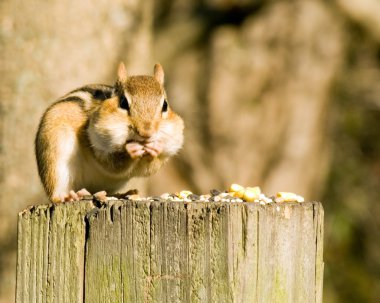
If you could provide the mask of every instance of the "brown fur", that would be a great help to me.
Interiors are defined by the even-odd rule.
[[[162,105],[167,96],[163,87],[164,75],[161,65],[155,65],[154,76],[127,76],[125,66],[121,64],[118,70],[118,80],[114,88],[103,85],[89,85],[73,91],[65,96],[48,108],[41,120],[35,142],[36,155],[39,173],[46,192],[51,199],[57,201],[62,199],[70,189],[78,190],[85,186],[94,191],[107,190],[114,191],[134,176],[146,176],[156,172],[169,157],[178,151],[182,144],[183,138],[183,120],[169,108],[166,113],[162,113]],[[145,156],[134,158],[129,155],[128,142],[137,142]],[[120,98],[123,94],[128,101],[129,111],[120,108]],[[154,144],[148,148],[144,144]]]
[[[61,101],[54,104],[46,111],[41,120],[35,141],[36,155],[39,174],[45,189],[50,197],[57,182],[56,178],[57,178],[54,165],[57,161],[57,154],[58,144],[57,140],[66,136],[67,131],[73,130],[78,137],[83,137],[83,129],[87,120],[86,114],[83,111],[78,103],[72,102],[63,102]]]

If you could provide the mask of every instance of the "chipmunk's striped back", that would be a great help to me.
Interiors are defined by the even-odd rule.
[[[115,91],[113,86],[106,85],[100,84],[91,84],[76,89],[67,94],[60,98],[57,102],[64,102],[68,101],[77,102],[75,101],[83,102],[82,106],[85,111],[90,109],[99,104],[99,102],[103,101],[112,97],[115,96]]]

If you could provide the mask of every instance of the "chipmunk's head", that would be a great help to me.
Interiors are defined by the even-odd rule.
[[[97,138],[103,138],[98,144],[108,151],[112,151],[117,147],[122,147],[129,142],[137,142],[141,143],[154,141],[161,137],[171,133],[171,128],[178,127],[178,123],[181,123],[181,132],[183,128],[183,120],[171,110],[168,103],[166,93],[164,89],[164,72],[162,67],[159,63],[154,66],[154,75],[128,76],[124,64],[120,63],[117,74],[118,78],[115,86],[114,97],[104,101],[98,113],[98,118],[95,124],[96,132],[102,134]]]
[[[126,114],[131,124],[131,128],[136,139],[149,139],[157,130],[160,122],[168,117],[169,109],[166,94],[164,88],[164,72],[162,67],[159,63],[154,66],[154,76],[127,76],[124,64],[120,63],[118,71],[118,80],[115,87],[117,96],[119,100],[119,110]]]

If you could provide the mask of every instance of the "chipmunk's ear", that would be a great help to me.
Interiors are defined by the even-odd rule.
[[[164,71],[161,65],[162,64],[157,63],[156,65],[155,63],[154,70],[154,76],[158,82],[162,85],[164,84]]]
[[[118,69],[118,80],[121,82],[125,82],[127,79],[127,74],[125,66],[123,62],[120,62]]]

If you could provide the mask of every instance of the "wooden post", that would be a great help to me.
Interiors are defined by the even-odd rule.
[[[19,214],[17,278],[16,302],[206,302],[322,303],[323,263],[323,208],[319,202],[289,203],[263,205],[252,203],[155,202],[115,200],[101,205],[89,200],[76,203],[66,203],[55,205],[41,205],[29,208]]]

